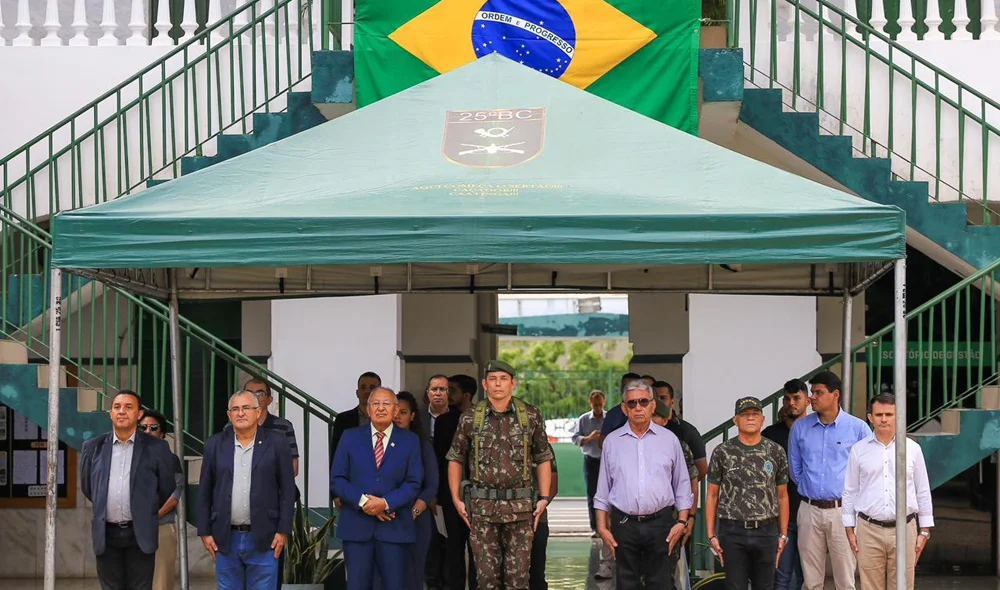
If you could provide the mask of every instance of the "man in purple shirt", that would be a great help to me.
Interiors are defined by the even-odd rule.
[[[617,590],[630,590],[640,588],[644,578],[646,590],[672,590],[679,542],[685,531],[688,512],[694,503],[691,485],[680,441],[671,431],[650,422],[656,403],[652,388],[639,379],[625,385],[622,405],[628,419],[626,425],[610,433],[604,441],[598,486],[594,501],[599,535],[612,552],[617,562],[616,585]],[[675,507],[680,515],[674,520]]]

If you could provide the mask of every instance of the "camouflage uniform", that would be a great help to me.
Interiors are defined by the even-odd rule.
[[[708,473],[708,483],[720,486],[718,506],[718,540],[724,556],[726,568],[726,586],[744,588],[748,585],[756,590],[772,590],[779,540],[779,511],[777,486],[788,484],[788,464],[785,452],[777,443],[765,438],[752,447],[744,445],[737,437],[718,446],[713,452]]]
[[[527,590],[533,533],[534,498],[521,498],[512,500],[467,499],[466,508],[471,525],[470,537],[479,590],[499,590],[502,577],[506,590]],[[524,449],[521,425],[515,414],[513,399],[505,412],[496,412],[488,400],[483,400],[462,415],[447,459],[468,467],[473,488],[500,491],[530,488],[533,478],[524,479]],[[536,407],[524,403],[527,410],[530,439],[531,466],[553,460],[553,454],[546,437],[543,416]],[[478,470],[472,465],[474,416],[476,408],[486,403],[485,420],[480,434],[482,438],[480,464]]]
[[[696,465],[693,453],[689,445],[681,440],[681,445],[690,480],[693,482],[699,477],[699,472]]]
[[[752,447],[746,446],[736,437],[717,446],[712,455],[708,473],[708,483],[721,486],[717,516],[721,519],[741,521],[758,521],[778,518],[777,486],[788,484],[788,462],[784,450],[776,443],[768,439],[762,439],[760,443]]]

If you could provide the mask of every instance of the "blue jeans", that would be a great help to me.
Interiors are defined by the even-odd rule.
[[[775,573],[774,590],[801,590],[803,583],[803,576],[800,558],[797,546],[797,526],[796,519],[791,517],[788,527],[788,535],[789,539],[782,553],[778,567]]]
[[[216,556],[215,568],[219,590],[274,590],[278,583],[278,561],[274,556],[273,550],[259,551],[255,549],[252,533],[232,531],[229,550],[225,553],[219,551]]]

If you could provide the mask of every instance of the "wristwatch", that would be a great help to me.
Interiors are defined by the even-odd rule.
[[[551,503],[552,499],[550,496],[539,496],[538,498],[539,502],[540,500],[544,500],[547,502]]]
[[[784,534],[780,534],[778,539],[786,542],[790,541],[788,536]]]
[[[922,531],[918,533],[920,534],[919,535],[929,540],[931,535],[929,531]]]

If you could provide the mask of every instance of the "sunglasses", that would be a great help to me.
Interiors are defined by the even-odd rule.
[[[626,406],[630,409],[634,409],[638,405],[644,408],[648,406],[651,403],[653,403],[653,400],[646,398],[641,398],[639,399],[634,399],[624,402]]]
[[[138,428],[144,431],[156,432],[160,430],[160,425],[154,425],[138,424]]]

